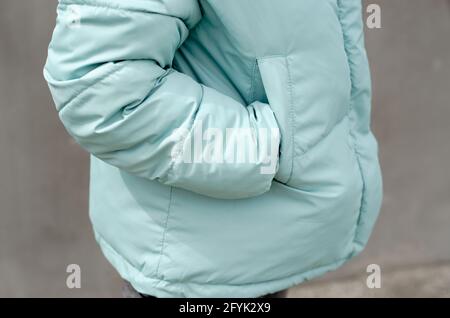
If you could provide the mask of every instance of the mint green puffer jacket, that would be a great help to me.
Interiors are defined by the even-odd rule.
[[[122,276],[140,292],[160,297],[254,297],[284,289],[335,269],[362,250],[368,239],[378,214],[382,193],[376,141],[370,130],[370,76],[364,44],[361,0],[59,0],[57,21],[44,72],[61,119],[68,131],[82,147],[91,153],[90,214],[96,237],[105,255]],[[240,151],[245,155],[240,158],[234,156]]]

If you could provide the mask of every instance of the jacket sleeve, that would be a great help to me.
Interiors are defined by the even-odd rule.
[[[215,198],[234,199],[257,196],[269,190],[278,166],[279,133],[273,112],[267,104],[256,102],[247,106],[211,88],[205,86],[172,68],[172,61],[176,51],[187,37],[189,32],[201,19],[201,11],[196,0],[60,0],[56,25],[50,45],[44,73],[61,119],[67,130],[79,144],[92,154],[109,164],[139,176]],[[240,152],[248,154],[251,160],[236,160],[227,155]],[[237,132],[250,132],[245,143]],[[236,148],[229,135],[238,136]],[[269,156],[276,152],[275,165]]]

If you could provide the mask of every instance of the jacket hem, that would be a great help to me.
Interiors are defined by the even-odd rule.
[[[187,282],[175,282],[159,277],[154,277],[145,275],[116,251],[94,228],[94,233],[97,241],[105,257],[117,271],[122,278],[130,283],[139,293],[154,296],[160,298],[254,298],[284,290],[310,280],[331,271],[335,270],[345,263],[354,256],[351,253],[346,257],[329,264],[314,268],[310,270],[287,276],[276,279],[253,283],[243,284],[211,283]]]

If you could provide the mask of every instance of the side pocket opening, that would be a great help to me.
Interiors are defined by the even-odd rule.
[[[282,183],[287,184],[291,178],[293,169],[294,151],[294,128],[295,116],[293,107],[292,86],[288,58],[284,56],[276,56],[274,57],[266,57],[258,58],[257,61],[261,77],[268,102],[274,113],[279,125],[281,134],[280,156],[279,169],[275,179]]]

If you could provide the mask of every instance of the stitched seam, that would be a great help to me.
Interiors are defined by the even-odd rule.
[[[69,0],[60,0],[58,6],[65,7],[73,5],[75,6],[90,7],[108,9],[119,11],[119,13],[128,12],[139,14],[146,14],[144,15],[153,14],[163,16],[170,18],[176,19],[181,21],[188,30],[192,29],[198,24],[199,20],[195,22],[188,21],[192,19],[188,17],[182,17],[176,16],[167,12],[138,9],[138,8],[125,7],[120,4],[116,3],[115,4],[107,3],[92,2],[80,3]],[[164,7],[166,10],[167,11],[167,7]]]
[[[294,135],[296,118],[294,109],[293,100],[293,87],[291,69],[288,57],[285,57],[286,64],[287,68],[288,78],[288,85],[289,103],[290,111],[289,109],[290,117],[290,140],[292,151],[290,161],[290,173],[286,183],[289,183],[292,178],[293,174],[294,164],[294,158],[296,145]]]
[[[289,103],[287,110],[290,116],[287,125],[287,134],[291,135],[286,137],[286,143],[290,143],[291,149],[291,154],[287,160],[291,161],[286,164],[291,166],[287,169],[289,169],[289,174],[285,181],[282,182],[282,184],[287,184],[292,179],[293,173],[294,161],[295,145],[296,147],[294,132],[295,122],[296,118],[294,110],[293,99],[293,89],[292,76],[290,66],[287,55],[275,54],[277,55],[272,55],[260,57],[256,60],[262,64],[265,63],[269,60],[279,58],[283,58],[287,71],[287,85],[286,90],[288,95]]]
[[[355,231],[354,238],[354,242],[359,234],[362,216],[366,211],[366,181],[361,162],[361,156],[358,150],[357,141],[357,137],[354,133],[351,124],[352,120],[350,120],[349,134],[353,142],[352,141],[351,147],[354,153],[362,182],[362,193],[360,205],[360,209],[357,222],[357,227]],[[338,15],[339,21],[341,25],[342,33],[344,41],[344,46],[346,53],[349,66],[351,85],[352,89],[351,95],[353,95],[354,83],[354,74],[351,67],[352,63],[350,56],[350,50],[348,46],[350,41],[344,27],[343,22],[343,10],[342,5],[340,0],[338,0],[337,3],[339,11]],[[353,109],[353,104],[354,102],[353,97],[350,102],[350,105],[347,117],[351,119],[352,117],[351,113]]]
[[[159,253],[157,266],[155,272],[155,276],[161,279],[165,279],[163,275],[160,276],[159,270],[161,264],[164,251],[168,226],[172,203],[173,187],[170,187],[169,201],[168,203],[166,220],[165,220],[163,233],[162,235],[160,252]]]
[[[187,139],[191,137],[191,134],[195,126],[196,119],[198,114],[200,110],[201,105],[202,105],[205,93],[205,86],[204,86],[200,84],[200,87],[202,92],[201,97],[198,103],[198,105],[192,117],[192,121],[191,123],[189,132],[182,141],[179,141],[179,143],[184,145]],[[176,162],[175,160],[171,160],[170,166],[169,166],[167,174],[167,180],[171,180],[170,176],[174,174],[174,169]]]
[[[113,75],[120,71],[124,68],[124,64],[119,64],[119,67],[111,70],[99,78],[89,84],[85,85],[78,90],[68,101],[59,106],[59,112],[63,111],[64,108],[69,107],[74,107],[73,104],[77,105],[75,102],[84,92],[93,87],[103,82],[108,79]],[[50,72],[46,71],[50,74]]]
[[[276,54],[274,55],[270,55],[257,57],[257,60],[260,61],[264,62],[265,60],[277,58],[285,58],[288,56],[280,54]]]
[[[327,132],[321,135],[314,143],[310,145],[304,150],[302,150],[302,152],[297,154],[297,159],[300,159],[304,157],[308,154],[318,146],[332,134],[336,129],[345,119],[349,118],[349,114],[348,110],[339,121],[335,123],[331,129]]]
[[[87,2],[89,3],[80,3],[68,0],[69,1],[60,0],[59,7],[66,7],[71,5],[83,7],[88,7],[108,9],[121,12],[128,12],[142,14],[155,14],[172,18],[177,19],[183,22],[188,29],[186,22],[182,18],[166,13],[155,11],[145,10],[141,10],[133,8],[122,7],[121,5],[117,4],[113,5],[109,3],[103,3],[97,2],[93,3]]]

